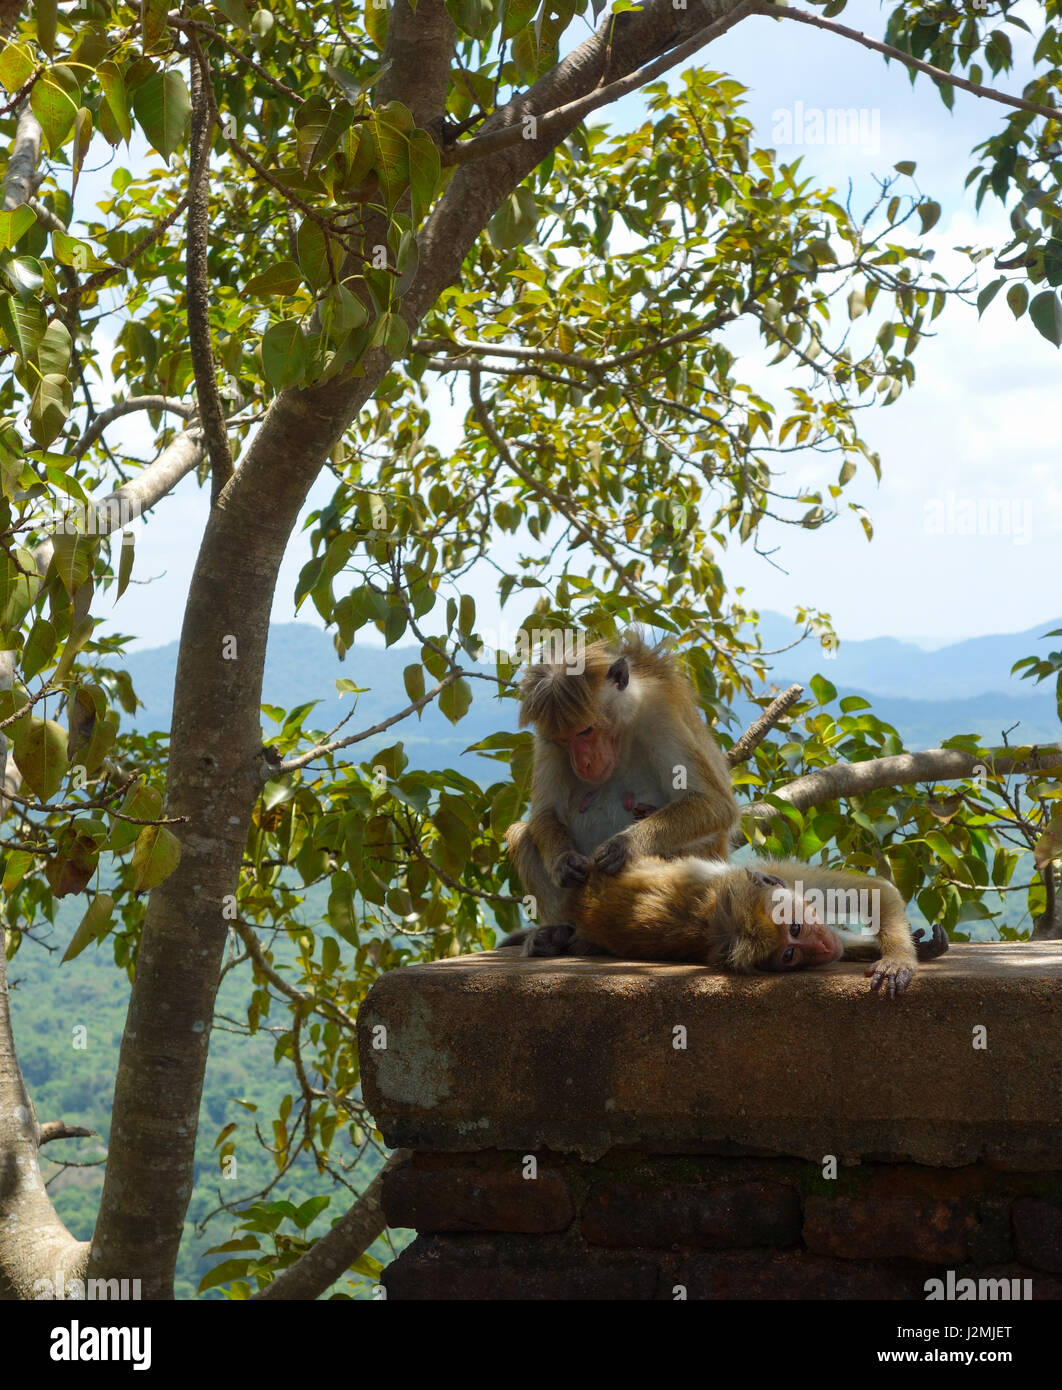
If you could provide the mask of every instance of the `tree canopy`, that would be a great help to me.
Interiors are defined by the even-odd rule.
[[[1000,103],[1000,132],[976,151],[969,181],[1009,206],[1014,237],[985,290],[946,281],[923,243],[941,208],[916,188],[910,161],[884,172],[866,207],[855,207],[768,146],[743,113],[743,85],[711,67],[711,41],[737,23],[809,23],[856,43],[865,38],[836,21],[844,0],[800,12],[747,0],[586,4],[584,0],[369,0],[362,11],[335,4],[60,4],[4,5],[0,125],[9,149],[0,222],[0,648],[0,731],[8,742],[2,894],[8,956],[48,935],[60,898],[83,896],[84,915],[64,958],[104,946],[133,981],[91,1271],[142,1277],[146,1297],[169,1293],[193,1172],[197,1116],[219,975],[239,972],[250,1033],[271,1023],[292,1087],[269,1132],[278,1171],[312,1153],[325,1190],[363,1178],[379,1145],[359,1098],[354,1016],[381,970],[486,946],[521,917],[501,838],[528,799],[530,735],[496,735],[481,745],[483,773],[409,765],[402,728],[432,701],[457,725],[476,699],[511,698],[509,642],[479,624],[469,576],[491,566],[514,636],[576,627],[607,635],[633,622],[674,637],[721,741],[737,694],[773,705],[754,614],[726,584],[727,545],[753,543],[765,516],[817,531],[851,508],[871,538],[872,520],[850,496],[855,479],[888,472],[861,434],[861,411],[895,405],[915,386],[919,339],[956,296],[985,308],[997,291],[1049,341],[1062,344],[1059,214],[1062,35],[1058,3],[1044,4],[1033,79],[1016,95],[985,87],[1012,70],[1011,33],[1027,29],[1010,0],[973,8],[906,1],[892,11],[880,50],[951,100],[956,83]],[[1056,807],[1062,750],[995,749],[960,731],[942,750],[911,752],[869,706],[819,678],[772,710],[773,736],[734,752],[735,784],[748,801],[747,838],[771,852],[837,858],[888,874],[929,919],[959,932],[994,913],[984,891],[1008,888],[1029,849],[1028,903],[1044,934],[1062,935],[1052,864],[1062,853]],[[410,646],[405,705],[380,725],[315,729],[312,708],[261,711],[262,669],[276,575],[314,480],[328,472],[335,491],[310,519],[312,554],[297,587],[351,659],[350,693],[372,683],[364,636]],[[142,737],[120,728],[135,702],[118,637],[97,629],[138,571],[129,519],[165,526],[167,494],[193,472],[213,498],[184,617],[171,731]],[[246,1242],[224,1265],[232,1296],[312,1296],[332,1286],[380,1229],[373,1189],[318,1247],[274,1238],[286,1213],[261,1194]],[[0,1237],[0,1284],[23,1297],[51,1270],[83,1277],[88,1261],[32,1176],[3,1200],[24,1236]],[[777,385],[770,393],[743,381],[733,334],[754,332]],[[122,451],[122,420],[141,412],[156,436],[150,461]],[[793,485],[791,459],[828,457],[833,481],[815,490]],[[640,89],[645,115],[626,130],[603,123],[609,104]],[[1028,675],[1062,685],[1062,656],[1036,653]],[[797,610],[813,640],[836,641],[826,614]],[[113,155],[107,196],[85,197],[90,172]],[[229,1125],[217,1145],[222,1165],[252,1133]],[[26,1094],[10,1049],[0,1102]],[[19,1137],[36,1173],[39,1136],[31,1115]],[[308,895],[324,909],[314,927],[297,920]],[[439,442],[449,391],[457,437]]]

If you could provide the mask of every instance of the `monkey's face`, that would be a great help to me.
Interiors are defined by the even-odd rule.
[[[573,773],[582,781],[594,784],[600,784],[608,781],[616,767],[618,741],[613,730],[606,726],[592,726],[557,738],[555,742],[567,752]]]
[[[771,971],[787,971],[824,965],[840,959],[843,954],[843,944],[837,934],[822,921],[813,902],[796,894],[791,888],[785,886],[765,888],[760,923],[764,941],[774,943],[769,952],[759,963],[759,969]]]

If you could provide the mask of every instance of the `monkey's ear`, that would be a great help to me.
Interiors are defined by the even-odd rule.
[[[609,668],[606,679],[616,685],[619,690],[625,690],[628,686],[630,677],[628,661],[623,657],[619,657]]]
[[[781,877],[758,870],[746,868],[746,873],[750,880],[759,886],[785,886],[785,881]]]

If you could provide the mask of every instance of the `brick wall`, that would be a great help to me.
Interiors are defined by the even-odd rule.
[[[1062,1299],[1062,1173],[1007,1173],[981,1165],[941,1170],[910,1164],[868,1164],[840,1170],[836,1179],[824,1179],[820,1168],[795,1159],[614,1154],[592,1164],[546,1151],[534,1154],[479,1152],[416,1155],[385,1178],[384,1208],[390,1225],[418,1230],[418,1236],[382,1278],[389,1298],[424,1299],[926,1299],[928,1279],[1019,1280],[1008,1291],[1041,1299]]]

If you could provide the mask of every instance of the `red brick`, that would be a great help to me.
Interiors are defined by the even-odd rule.
[[[971,1258],[979,1230],[975,1209],[916,1197],[873,1197],[865,1199],[812,1196],[805,1201],[803,1235],[807,1247],[817,1253],[847,1259],[882,1259],[902,1258],[953,1265]]]
[[[756,1251],[698,1255],[689,1260],[686,1273],[688,1298],[718,1300],[899,1300],[924,1298],[924,1272],[910,1265],[901,1266],[827,1258],[804,1251]]]
[[[446,1235],[417,1238],[381,1276],[389,1299],[418,1300],[652,1300],[657,1294],[659,1275],[657,1264],[650,1258],[617,1257],[602,1251],[584,1251],[546,1236],[532,1239],[501,1235],[494,1237]]]
[[[565,1176],[540,1165],[536,1179],[524,1179],[515,1159],[507,1169],[449,1164],[428,1170],[409,1163],[385,1173],[382,1203],[389,1226],[412,1228],[420,1232],[490,1231],[521,1233],[541,1233],[565,1231],[576,1215]]]
[[[795,1243],[800,1237],[800,1201],[797,1193],[785,1184],[766,1182],[740,1183],[695,1183],[642,1186],[635,1184],[603,1185],[591,1195],[580,1226],[588,1241],[606,1246],[665,1248],[683,1246],[717,1249],[767,1245],[785,1246]]]
[[[1041,1270],[1062,1275],[1062,1207],[1038,1198],[1030,1198],[1014,1200],[1011,1210],[1018,1259]]]

